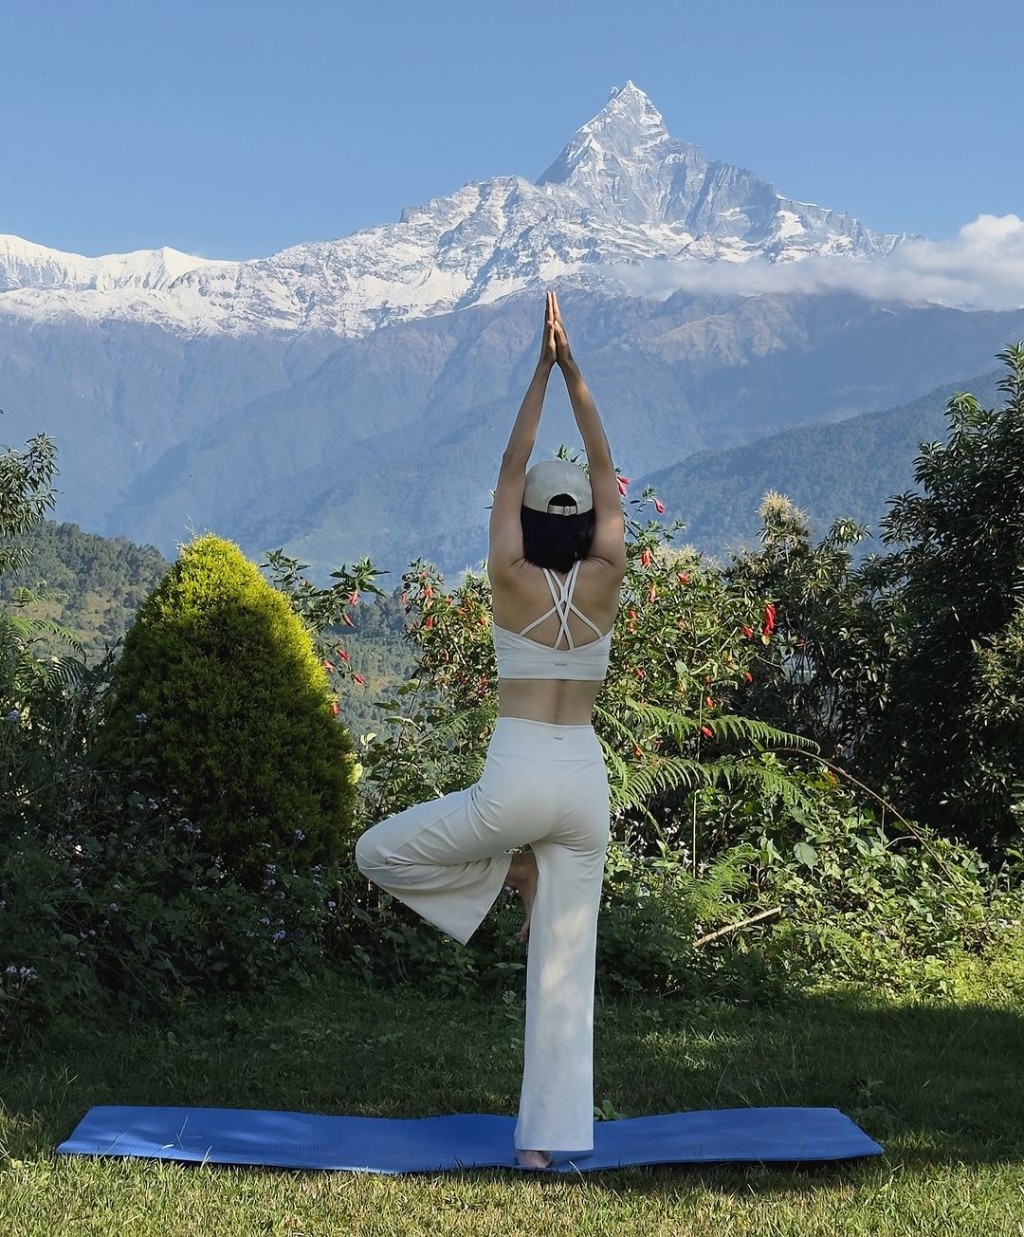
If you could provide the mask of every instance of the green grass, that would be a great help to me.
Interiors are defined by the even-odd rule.
[[[996,971],[977,968],[969,981],[974,999],[944,1006],[829,992],[768,1008],[652,1001],[598,1007],[597,1098],[625,1115],[745,1104],[840,1106],[887,1148],[884,1159],[815,1167],[656,1168],[565,1178],[487,1171],[395,1178],[336,1173],[190,1167],[167,1163],[54,1157],[53,1149],[90,1105],[106,1103],[239,1106],[402,1117],[458,1111],[514,1112],[521,1065],[521,1009],[516,1001],[439,1000],[406,991],[379,993],[332,980],[313,992],[261,1000],[206,1001],[159,1025],[106,1020],[94,1026],[60,1025],[7,1057],[0,1081],[0,1228],[5,1237],[95,1234],[224,1237],[332,1234],[601,1234],[716,1235],[933,1234],[1024,1235],[1024,1017]]]

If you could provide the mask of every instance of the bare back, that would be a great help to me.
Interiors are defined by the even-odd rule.
[[[554,679],[498,679],[500,716],[513,716],[552,724],[585,725],[590,723],[594,704],[602,686],[602,682]],[[519,633],[551,608],[551,596],[542,570],[523,559],[509,572],[504,572],[492,582],[493,619],[497,626]],[[618,608],[622,574],[604,559],[590,558],[580,564],[574,595],[574,603],[604,634],[613,627]],[[529,631],[529,639],[553,648],[559,636],[560,622],[555,613]],[[568,626],[574,645],[582,646],[598,639],[593,630],[573,612],[568,615]]]

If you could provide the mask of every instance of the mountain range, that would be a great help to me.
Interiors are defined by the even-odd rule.
[[[534,363],[543,288],[557,286],[577,353],[603,412],[620,468],[637,479],[697,460],[803,426],[820,426],[910,401],[935,388],[987,370],[997,349],[1024,334],[1024,312],[973,312],[922,303],[870,300],[846,292],[637,295],[633,275],[644,270],[829,260],[883,261],[913,238],[872,232],[848,215],[790,199],[749,171],[708,159],[698,146],[672,138],[648,96],[628,82],[573,137],[537,181],[501,176],[403,211],[398,222],[242,263],[202,260],[168,249],[94,258],[59,253],[14,237],[0,237],[0,427],[8,442],[45,430],[57,439],[62,471],[59,516],[99,532],[152,542],[167,553],[195,527],[237,538],[253,556],[280,544],[323,571],[366,553],[394,572],[422,553],[450,571],[479,561],[485,550],[486,510],[500,452]],[[579,440],[556,379],[538,447],[543,452]],[[680,492],[677,513],[687,520],[687,492]]]

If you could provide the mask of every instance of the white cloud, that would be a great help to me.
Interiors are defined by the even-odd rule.
[[[633,294],[665,297],[676,291],[754,295],[764,293],[806,293],[844,289],[872,299],[937,304],[967,309],[1011,310],[1024,307],[1024,220],[1011,213],[1001,217],[983,215],[962,227],[957,237],[944,241],[917,240],[899,245],[886,257],[869,259],[844,256],[809,256],[799,261],[773,264],[757,257],[744,262],[658,261],[609,268],[609,273]]]

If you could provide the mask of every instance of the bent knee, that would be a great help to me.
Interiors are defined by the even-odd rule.
[[[355,847],[355,859],[357,867],[363,875],[370,876],[372,872],[379,870],[385,863],[385,855],[373,835],[374,830],[370,828],[357,839]]]

